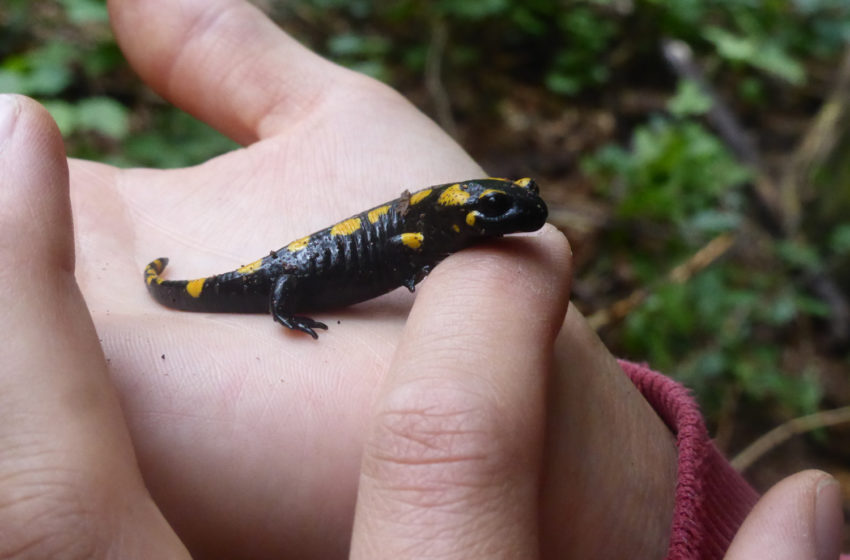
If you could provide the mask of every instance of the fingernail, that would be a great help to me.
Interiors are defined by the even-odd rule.
[[[815,501],[815,541],[818,560],[838,560],[840,553],[843,525],[843,499],[840,485],[835,478],[827,476],[818,483]]]
[[[12,131],[19,112],[19,104],[16,96],[5,94],[0,94],[0,144],[8,138]]]

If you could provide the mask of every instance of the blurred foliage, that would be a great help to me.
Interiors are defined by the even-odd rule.
[[[813,271],[830,271],[834,259],[850,260],[850,226],[837,220],[823,225],[824,235],[810,241],[782,241],[763,228],[759,234],[747,233],[758,220],[751,193],[752,171],[740,162],[703,120],[713,101],[692,81],[675,79],[660,53],[661,40],[675,37],[689,44],[713,84],[752,127],[764,125],[763,116],[780,111],[808,119],[822,97],[827,75],[850,39],[850,4],[845,0],[475,0],[295,0],[288,2],[255,1],[309,47],[344,65],[390,83],[433,112],[422,78],[436,67],[428,61],[439,56],[439,81],[451,100],[453,113],[472,133],[466,140],[520,136],[506,127],[499,109],[504,99],[521,99],[531,122],[570,106],[596,109],[621,105],[621,96],[632,91],[662,91],[668,102],[639,114],[616,115],[618,126],[600,146],[577,155],[582,176],[597,186],[589,194],[610,208],[611,223],[597,233],[597,255],[579,275],[596,288],[581,304],[593,310],[639,287],[650,287],[651,295],[606,341],[618,351],[680,377],[693,387],[711,414],[720,410],[729,394],[739,394],[755,403],[776,405],[786,415],[816,409],[823,393],[815,364],[794,372],[785,361],[786,348],[830,313],[827,305],[809,293],[800,278]],[[159,99],[132,76],[109,30],[104,3],[99,0],[4,0],[0,13],[0,90],[29,94],[45,104],[59,123],[71,154],[117,164],[168,167],[191,165],[233,148],[235,144]],[[733,231],[747,240],[737,253],[680,284],[659,280],[714,236]],[[794,141],[775,149],[789,151]]]
[[[760,1],[710,0],[560,0],[441,0],[398,0],[385,2],[330,0],[297,0],[285,3],[269,2],[270,9],[282,20],[298,20],[303,24],[301,37],[314,48],[347,65],[398,84],[404,83],[422,70],[436,22],[449,23],[451,40],[443,61],[446,76],[464,80],[471,72],[495,74],[543,86],[555,93],[572,96],[608,85],[611,81],[634,80],[641,60],[657,60],[657,44],[660,38],[681,38],[706,57],[706,65],[746,74],[739,84],[749,92],[764,92],[765,86],[776,79],[798,86],[805,82],[805,63],[808,58],[829,58],[840,51],[850,35],[850,6],[843,0],[782,0]],[[650,70],[646,77],[658,77]]]
[[[726,259],[683,283],[656,284],[647,300],[626,317],[620,340],[627,355],[647,361],[663,371],[673,372],[696,391],[709,413],[718,414],[731,387],[753,402],[775,402],[791,415],[815,411],[820,401],[821,389],[814,369],[795,374],[782,367],[784,333],[804,317],[821,319],[830,313],[827,306],[807,293],[795,280],[799,270],[819,265],[819,256],[807,247],[775,242],[775,254],[759,255],[764,260],[759,267],[748,258]],[[606,146],[584,160],[583,168],[614,206],[623,226],[613,228],[602,243],[610,257],[596,260],[588,273],[595,277],[614,277],[619,262],[628,262],[629,273],[639,285],[652,285],[666,271],[683,261],[721,232],[739,232],[752,209],[745,194],[751,175],[716,137],[696,121],[657,117],[634,130],[630,147]],[[679,96],[671,98],[670,106],[683,105]],[[648,237],[652,241],[634,245],[633,240]]]
[[[717,138],[697,122],[657,118],[635,129],[629,150],[615,145],[607,146],[585,161],[584,168],[588,174],[596,176],[601,191],[617,203],[617,214],[624,218],[662,221],[680,227],[679,235],[685,237],[697,226],[696,231],[716,230],[718,225],[728,227],[738,225],[732,213],[740,197],[735,195],[750,177],[748,171],[740,165]],[[731,220],[718,220],[717,215],[723,211]],[[707,219],[706,211],[716,219]]]
[[[51,113],[65,137],[69,155],[93,159],[124,166],[149,165],[160,167],[176,167],[195,164],[233,148],[235,144],[182,112],[167,105],[133,78],[111,32],[105,3],[100,0],[70,0],[52,1],[4,0],[0,13],[0,92],[15,92],[31,96],[40,101]]]

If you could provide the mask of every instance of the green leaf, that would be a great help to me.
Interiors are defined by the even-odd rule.
[[[51,115],[63,136],[67,136],[73,133],[76,129],[77,120],[76,117],[76,107],[67,102],[59,100],[42,100],[41,102]]]
[[[584,167],[604,180],[624,185],[617,209],[621,216],[669,221],[690,228],[690,222],[685,218],[719,205],[726,193],[744,184],[749,179],[749,171],[737,163],[723,143],[698,123],[689,121],[673,122],[657,118],[648,125],[637,128],[633,134],[631,151],[627,152],[604,150],[600,151],[593,162],[586,163]]]
[[[76,109],[76,127],[80,130],[88,130],[95,131],[108,137],[119,140],[127,136],[129,129],[129,119],[127,109],[115,100],[104,97],[91,97],[78,102]]]
[[[0,68],[0,93],[16,93],[27,94],[26,87],[26,78],[18,71],[4,69]]]
[[[363,56],[375,56],[382,55],[388,52],[390,48],[390,44],[385,38],[374,35],[361,35],[350,33],[330,37],[328,44],[328,50],[334,55],[340,57]]]
[[[816,270],[821,268],[821,259],[815,248],[808,244],[800,241],[787,240],[776,243],[776,250],[781,258],[790,265],[805,270]]]
[[[570,96],[574,95],[581,91],[582,85],[581,81],[575,77],[559,72],[551,72],[546,75],[545,82],[546,88],[555,93]]]
[[[678,117],[695,116],[703,115],[709,111],[713,104],[711,97],[706,94],[702,89],[699,84],[692,80],[685,79],[679,81],[675,95],[667,102],[667,108],[673,115]]]
[[[52,41],[40,48],[29,51],[17,56],[9,57],[3,61],[3,71],[7,75],[2,79],[4,87],[11,87],[10,91],[33,96],[50,96],[58,94],[70,84],[72,76],[71,67],[74,58],[77,53],[73,47],[59,41]],[[15,74],[14,78],[9,73]]]
[[[113,162],[122,165],[138,166],[142,165],[160,168],[176,168],[198,164],[218,155],[239,148],[237,144],[217,131],[187,114],[173,107],[167,107],[158,112],[150,130],[140,131],[129,136],[123,143],[122,160]]]
[[[703,36],[714,44],[720,56],[730,61],[747,64],[781,78],[794,85],[802,85],[805,81],[805,71],[801,63],[788,54],[775,38],[767,37],[762,38],[755,36],[739,36],[719,27],[710,26],[703,31]]]
[[[509,0],[442,0],[438,5],[443,14],[456,16],[459,18],[471,20],[480,20],[506,11],[510,5]]]
[[[841,224],[835,228],[830,237],[829,244],[831,251],[838,255],[843,256],[850,255],[850,224]]]
[[[65,9],[69,20],[75,24],[99,23],[108,21],[108,13],[105,1],[89,0],[59,0]]]
[[[741,225],[742,218],[740,213],[727,211],[722,211],[713,209],[699,210],[689,218],[689,226],[702,233],[707,233],[716,235],[722,232],[735,230]]]

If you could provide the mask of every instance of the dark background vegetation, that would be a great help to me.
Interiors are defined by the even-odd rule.
[[[761,490],[795,470],[818,466],[835,474],[850,495],[850,311],[850,33],[850,4],[845,0],[433,0],[268,0],[254,2],[300,41],[333,60],[395,86],[453,135],[493,176],[536,176],[551,207],[551,220],[569,235],[577,255],[574,300],[616,355],[650,364],[693,387],[720,447],[732,457],[773,427],[784,426],[767,444],[764,456],[738,455],[737,463]],[[29,94],[46,105],[59,123],[71,155],[126,166],[188,166],[234,147],[233,143],[162,101],[132,75],[114,41],[102,0],[4,0],[0,8],[0,90]]]

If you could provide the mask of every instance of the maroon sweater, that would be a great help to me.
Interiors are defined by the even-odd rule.
[[[696,402],[686,389],[676,382],[641,365],[620,361],[621,367],[677,438],[678,458],[678,477],[670,543],[666,560],[705,560],[722,559],[735,534],[760,496],[731,466],[715,447],[709,437]],[[842,560],[850,559],[849,555],[843,555]]]

